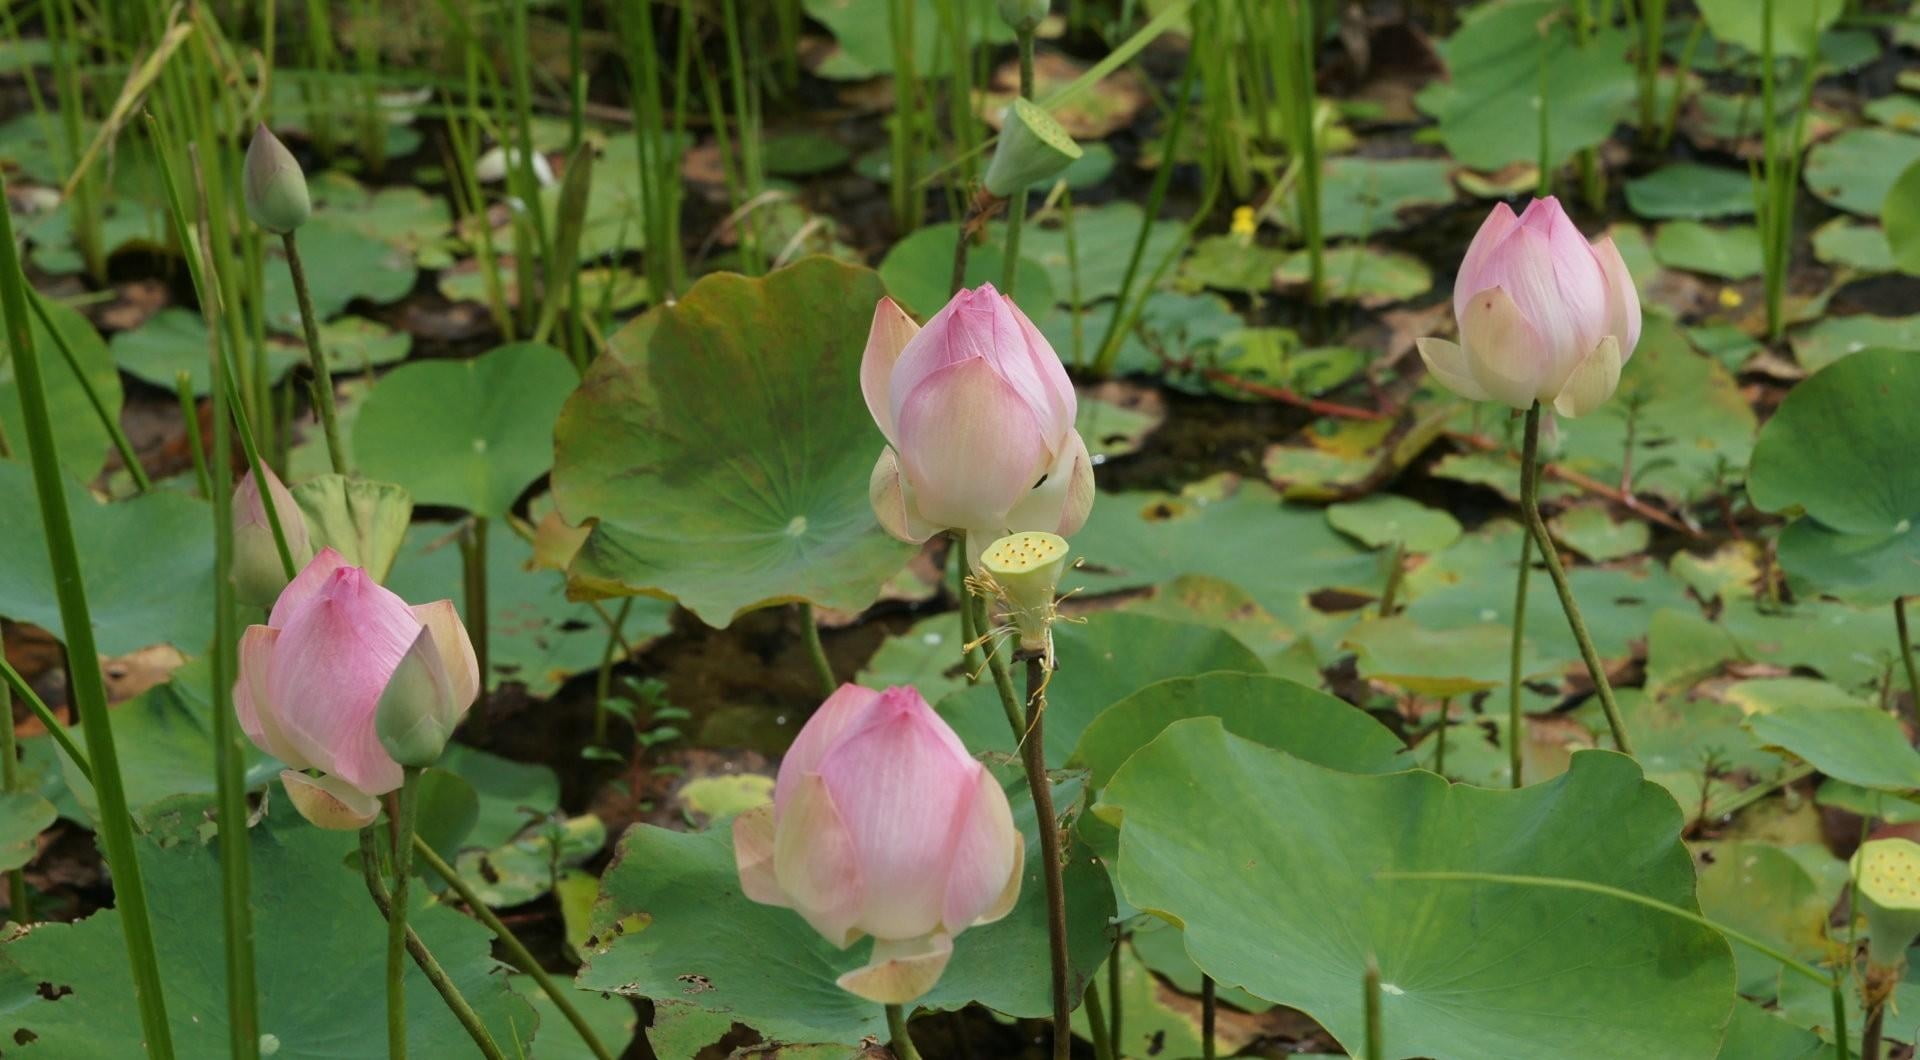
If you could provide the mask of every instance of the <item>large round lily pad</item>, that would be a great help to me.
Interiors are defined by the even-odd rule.
[[[504,517],[528,485],[548,469],[552,456],[549,427],[578,379],[564,353],[543,344],[515,342],[469,360],[432,360],[405,364],[381,378],[365,400],[353,428],[352,445],[358,470],[369,477],[396,482],[410,491],[416,503],[456,506],[489,518]]]
[[[1920,444],[1920,423],[1910,413],[1920,405],[1920,360],[1907,350],[1868,350],[1842,358],[1795,387],[1760,433],[1750,465],[1748,491],[1755,506],[1774,512],[1797,506],[1829,528],[1849,534],[1885,534],[1908,529],[1907,523],[1920,513],[1920,462],[1912,459]]]
[[[613,595],[640,593],[673,598],[708,623],[724,624],[747,609],[800,599],[851,612],[868,606],[911,551],[879,530],[868,497],[868,479],[885,442],[864,406],[857,373],[875,303],[886,293],[872,270],[813,257],[759,279],[721,273],[703,278],[676,303],[643,317],[637,341],[613,344],[567,402],[555,427],[554,493],[569,524],[595,526],[569,571],[575,591]]]
[[[1379,963],[1386,1055],[1449,1058],[1715,1056],[1736,999],[1732,954],[1719,934],[1646,907],[1595,894],[1520,885],[1380,878],[1387,872],[1468,871],[1571,878],[1620,888],[1694,910],[1692,863],[1678,836],[1682,816],[1668,793],[1643,779],[1633,761],[1610,752],[1577,752],[1568,773],[1522,790],[1491,790],[1452,784],[1424,771],[1372,776],[1336,773],[1229,734],[1216,718],[1177,721],[1120,769],[1095,812],[1120,823],[1119,886],[1127,902],[1184,926],[1188,953],[1217,981],[1308,1012],[1352,1051],[1364,1041],[1362,982],[1369,959]]]

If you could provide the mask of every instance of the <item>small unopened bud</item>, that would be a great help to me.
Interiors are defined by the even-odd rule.
[[[258,125],[247,152],[244,168],[244,192],[248,214],[261,228],[276,234],[289,233],[301,226],[311,215],[311,204],[305,177],[297,161],[285,146],[264,124]]]
[[[1058,122],[1043,108],[1025,99],[1016,99],[1008,110],[994,154],[985,176],[985,186],[991,194],[1003,198],[1013,195],[1034,184],[1053,180],[1084,153],[1081,148]]]
[[[432,628],[423,627],[395,670],[380,696],[374,717],[377,739],[390,756],[403,767],[424,768],[437,762],[462,713],[463,705],[456,705],[451,680],[435,643]]]
[[[1019,634],[1021,649],[1025,651],[1049,652],[1050,627],[1055,615],[1055,592],[1069,558],[1069,546],[1065,539],[1053,533],[1031,531],[1002,537],[989,545],[981,555],[981,567],[993,581],[1007,610],[1007,617]]]
[[[999,0],[998,7],[1002,19],[1018,33],[1031,33],[1049,13],[1050,0]]]
[[[363,793],[342,779],[328,774],[313,776],[294,770],[285,770],[280,777],[291,802],[307,821],[323,829],[347,831],[358,830],[373,822],[379,812],[379,801],[377,797]]]
[[[233,541],[232,577],[240,602],[262,608],[270,608],[290,580],[268,517],[267,504],[269,498],[295,570],[302,568],[312,559],[315,552],[299,505],[271,468],[262,463],[265,490],[250,471],[234,490],[232,507]]]

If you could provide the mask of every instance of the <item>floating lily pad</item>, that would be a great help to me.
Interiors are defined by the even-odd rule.
[[[1329,247],[1324,255],[1325,297],[1335,301],[1354,301],[1365,307],[1376,308],[1415,298],[1432,288],[1433,279],[1430,269],[1416,257],[1402,252],[1363,246]],[[1302,287],[1310,281],[1310,264],[1307,250],[1292,253],[1280,266],[1273,276],[1276,285]]]
[[[885,282],[887,294],[922,321],[935,313],[947,303],[958,226],[950,223],[921,227],[892,246],[879,266],[879,278]],[[1023,248],[1013,298],[1031,316],[1038,316],[1056,297],[1049,271],[1033,260],[1029,252]],[[970,288],[985,283],[1002,284],[1004,273],[1003,243],[995,239],[970,247],[964,283]],[[866,324],[862,325],[856,352],[863,347]]]
[[[211,368],[207,329],[200,313],[170,306],[161,310],[137,328],[115,334],[109,343],[114,359],[121,369],[157,387],[174,390],[179,372],[188,372],[195,395],[210,394]],[[295,347],[269,343],[266,348],[269,378],[276,381],[290,368],[303,359],[301,351]]]
[[[1693,866],[1677,835],[1681,819],[1670,796],[1642,778],[1630,759],[1608,752],[1577,753],[1567,774],[1514,792],[1454,786],[1424,771],[1373,776],[1336,773],[1232,735],[1214,718],[1177,721],[1120,769],[1095,811],[1120,826],[1118,882],[1127,902],[1183,926],[1188,952],[1214,978],[1308,1013],[1352,1051],[1365,1038],[1361,981],[1371,961],[1380,967],[1384,1055],[1531,1057],[1545,1040],[1566,1055],[1715,1056],[1734,1001],[1732,953],[1717,933],[1640,906],[1588,893],[1485,882],[1382,879],[1382,872],[1460,870],[1570,878],[1620,888],[1693,910]],[[1275,902],[1275,894],[1318,895],[1319,901]],[[1246,813],[1249,804],[1288,807],[1284,813]],[[1311,960],[1274,960],[1274,953],[1315,955]]]
[[[1796,506],[1831,529],[1848,534],[1903,533],[1920,513],[1920,463],[1910,458],[1920,443],[1920,432],[1908,412],[1920,398],[1920,361],[1904,350],[1871,350],[1849,355],[1795,387],[1761,433],[1755,449],[1747,487],[1755,506],[1774,512]]]
[[[823,78],[839,80],[862,80],[893,71],[895,58],[889,0],[803,0],[806,14],[826,27],[840,46],[813,71]],[[921,77],[944,76],[951,69],[952,47],[942,31],[944,6],[934,0],[911,0],[912,52],[915,73]],[[966,20],[968,36],[978,43],[1006,43],[1013,39],[1012,30],[1001,20],[990,0],[966,0],[953,6]]]
[[[1863,787],[1900,792],[1920,790],[1920,755],[1908,742],[1899,722],[1883,711],[1868,705],[1837,707],[1791,704],[1751,717],[1747,723],[1757,740],[1803,759],[1828,776]]]
[[[53,338],[35,314],[31,322],[32,341],[41,369],[56,455],[63,468],[81,480],[91,480],[101,469],[111,442],[78,377],[69,368]],[[119,416],[123,392],[112,354],[89,320],[77,311],[51,300],[42,301],[49,317],[73,352],[81,371],[113,416]],[[14,456],[23,463],[28,459],[27,440],[12,354],[4,338],[0,338],[0,432]]]
[[[1752,3],[1747,0],[1702,0],[1697,6],[1716,40],[1737,45],[1756,56],[1763,52],[1766,29],[1765,21],[1770,11],[1772,22],[1772,50],[1777,57],[1797,57],[1813,54],[1823,32],[1834,23],[1842,11],[1842,6],[1821,0],[1776,0],[1766,5]]]
[[[1839,890],[1809,872],[1791,853],[1769,843],[1740,840],[1703,845],[1699,895],[1703,915],[1767,942],[1809,963],[1817,963],[1828,954],[1827,920]],[[1766,999],[1775,993],[1782,970],[1778,960],[1737,942],[1733,946],[1742,993]],[[1822,850],[1821,854],[1837,865],[1843,864]]]
[[[1328,768],[1357,773],[1393,773],[1412,767],[1411,756],[1400,739],[1365,712],[1337,698],[1285,678],[1263,674],[1217,672],[1191,677],[1178,677],[1149,684],[1100,713],[1084,730],[1070,761],[1089,767],[1094,788],[1105,787],[1133,753],[1152,742],[1169,724],[1187,718],[1216,717],[1229,733]]]
[[[1859,222],[1840,215],[1813,229],[1812,240],[1815,257],[1823,262],[1870,272],[1885,272],[1896,267],[1886,233],[1879,225]]]
[[[741,894],[728,823],[689,835],[640,824],[623,835],[613,863],[605,872],[579,986],[653,1000],[655,1036],[666,1025],[705,1014],[722,1015],[715,1039],[734,1021],[753,1028],[771,1042],[857,1045],[864,1038],[886,1036],[881,1007],[838,988],[836,976],[866,963],[867,941],[838,951],[792,910],[754,903]],[[1037,828],[1023,787],[1010,798],[1030,851],[1018,905],[1003,921],[967,930],[955,938],[953,957],[937,985],[915,1004],[928,1010],[956,1009],[975,1001],[1008,1015],[1036,1017],[1050,1012],[1044,888],[1036,860]],[[1107,922],[1115,908],[1104,870],[1082,849],[1070,858],[1066,871],[1071,969],[1076,994],[1111,948]]]
[[[1505,686],[1508,682],[1511,633],[1506,625],[1482,624],[1432,630],[1399,616],[1364,620],[1349,631],[1342,645],[1356,652],[1358,672],[1366,679],[1388,683],[1413,694],[1444,698]],[[1529,642],[1523,642],[1522,675],[1532,675],[1546,669]]]
[[[1214,235],[1198,241],[1180,265],[1180,276],[1183,287],[1190,289],[1201,287],[1252,294],[1268,292],[1273,286],[1276,272],[1289,260],[1290,254],[1279,248],[1250,243],[1231,235]]]
[[[884,441],[863,404],[857,369],[881,285],[873,271],[814,257],[758,279],[721,274],[703,278],[676,303],[640,319],[642,342],[613,348],[596,363],[561,413],[555,429],[554,495],[568,523],[595,526],[569,571],[578,591],[671,597],[708,623],[725,624],[743,610],[801,599],[849,612],[864,609],[912,551],[879,530],[866,486]]]
[[[1555,538],[1590,559],[1603,562],[1637,554],[1646,548],[1651,535],[1647,523],[1638,519],[1616,520],[1605,507],[1584,504],[1559,513],[1550,522],[1550,530]]]
[[[1321,178],[1322,234],[1327,238],[1366,238],[1378,233],[1394,231],[1406,225],[1402,214],[1419,208],[1439,206],[1452,202],[1456,195],[1450,176],[1455,165],[1447,159],[1424,158],[1376,159],[1357,157],[1338,157],[1325,161]],[[1291,201],[1278,213],[1282,225],[1296,230],[1298,208]]]
[[[202,651],[212,634],[213,541],[211,508],[182,492],[158,491],[110,504],[101,504],[83,489],[68,483],[67,497],[99,651],[118,656],[155,643],[168,643],[192,655]],[[62,626],[31,470],[22,462],[0,460],[0,556],[11,557],[0,565],[0,615],[36,625],[58,636]]]
[[[965,686],[968,682],[962,671],[961,649],[964,642],[958,610],[921,619],[903,633],[885,639],[856,679],[858,683],[877,688],[893,685],[911,685],[931,702]]]
[[[1872,127],[1850,129],[1813,147],[1806,156],[1803,175],[1808,188],[1822,200],[1856,215],[1878,217],[1897,176],[1920,158],[1920,137],[1885,128]]]
[[[354,834],[295,825],[249,830],[260,1031],[277,1042],[280,1056],[380,1055],[386,1051],[386,1021],[345,1017],[384,1011],[384,983],[380,975],[315,975],[316,968],[372,967],[384,951],[386,927],[369,903],[357,869],[342,864],[356,845]],[[51,1056],[130,1057],[145,1053],[118,910],[104,909],[75,924],[45,923],[0,947],[0,993],[8,998],[3,1030],[9,1040],[33,1040],[34,1049]],[[139,852],[165,974],[162,978],[174,1048],[182,1056],[226,1055],[229,1036],[220,931],[207,928],[220,922],[222,889],[219,858],[196,841],[163,847],[144,841]],[[536,1027],[534,1011],[510,990],[490,952],[491,935],[485,927],[448,907],[427,904],[423,899],[408,919],[497,1041],[525,1041]],[[407,1008],[408,1050],[419,1056],[464,1056],[473,1051],[473,1042],[410,960],[405,965]],[[40,983],[57,984],[61,990],[35,991]]]
[[[297,244],[309,285],[314,312],[322,321],[336,316],[357,298],[383,305],[398,300],[412,290],[417,275],[411,254],[334,217],[316,216],[298,230]],[[267,323],[275,330],[298,335],[301,331],[299,308],[282,247],[270,241],[262,275],[262,296]]]
[[[1439,132],[1450,154],[1464,166],[1493,171],[1512,162],[1537,162],[1541,152],[1538,112],[1543,70],[1550,129],[1551,162],[1605,141],[1630,108],[1635,92],[1633,66],[1625,60],[1631,39],[1626,30],[1607,26],[1591,34],[1585,44],[1575,44],[1573,29],[1558,0],[1517,0],[1513,2],[1478,6],[1464,13],[1461,25],[1439,48],[1452,77],[1430,83],[1415,99],[1420,108],[1439,119]]]
[[[37,836],[54,822],[59,814],[56,807],[42,795],[28,791],[0,793],[0,871],[16,869],[30,861],[38,853]]]
[[[1399,495],[1381,493],[1356,501],[1329,505],[1326,510],[1328,521],[1333,527],[1374,549],[1400,547],[1409,552],[1426,553],[1443,549],[1458,539],[1463,531],[1460,524],[1446,511],[1429,507]]]
[[[1868,349],[1883,348],[1911,351],[1920,350],[1920,316],[1892,318],[1857,314],[1846,316],[1825,316],[1793,334],[1792,343],[1796,360],[1809,372],[1816,372],[1842,358]]]
[[[1712,227],[1693,221],[1672,221],[1660,226],[1654,242],[1654,253],[1663,265],[1736,280],[1758,275],[1762,267],[1761,245],[1757,229],[1748,225]]]
[[[798,131],[767,136],[761,146],[768,171],[783,176],[808,176],[833,170],[847,163],[851,156],[847,148],[836,140],[822,133],[811,131]]]
[[[429,360],[404,365],[381,378],[366,399],[354,427],[352,443],[357,469],[371,477],[396,482],[409,490],[416,503],[455,506],[495,520],[505,516],[528,485],[548,469],[552,456],[550,426],[579,378],[563,353],[544,344],[514,343],[469,360]]]
[[[1689,162],[1667,164],[1645,176],[1626,182],[1627,201],[1632,210],[1641,217],[1657,219],[1703,219],[1752,215],[1754,207],[1753,177],[1741,170]]]
[[[1075,208],[1072,218],[1074,254],[1069,255],[1065,224],[1025,226],[1022,237],[1023,271],[1028,258],[1046,268],[1055,300],[1068,301],[1076,283],[1082,305],[1119,294],[1133,247],[1145,218],[1140,206],[1123,201],[1100,206]],[[1137,292],[1160,261],[1184,239],[1184,225],[1175,220],[1153,220],[1134,280]],[[1033,314],[1038,303],[1021,302]],[[995,232],[1003,234],[1005,228],[996,225]]]

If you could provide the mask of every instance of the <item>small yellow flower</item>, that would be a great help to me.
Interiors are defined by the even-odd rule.
[[[1249,237],[1254,234],[1256,227],[1256,217],[1254,208],[1243,205],[1236,208],[1233,213],[1229,232],[1236,237]]]
[[[1733,309],[1743,304],[1744,299],[1738,291],[1731,287],[1723,287],[1718,293],[1718,301],[1724,308]]]

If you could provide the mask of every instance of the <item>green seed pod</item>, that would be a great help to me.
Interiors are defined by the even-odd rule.
[[[1048,14],[1050,7],[1050,0],[999,0],[998,6],[1001,17],[1011,27],[1021,33],[1031,33]]]
[[[1055,592],[1067,564],[1070,549],[1065,539],[1055,534],[1035,531],[1019,533],[1000,538],[987,547],[981,557],[981,566],[994,581],[1007,608],[1007,616],[1019,633],[1021,649],[1028,651],[1047,651],[1050,643],[1050,626],[1055,614]]]
[[[1058,122],[1044,109],[1027,100],[1017,98],[1009,109],[992,159],[985,176],[985,186],[992,195],[1006,198],[1034,184],[1053,180],[1083,153],[1081,148]]]
[[[264,124],[259,124],[247,151],[244,169],[244,196],[249,215],[261,228],[276,234],[286,234],[300,227],[311,215],[311,203],[304,175],[297,161],[286,147]]]

